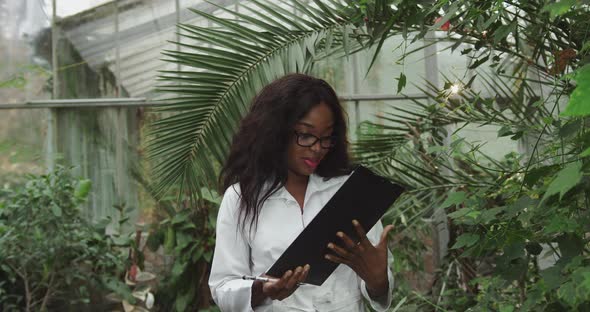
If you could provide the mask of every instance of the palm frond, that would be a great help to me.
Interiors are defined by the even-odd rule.
[[[170,70],[161,72],[161,79],[164,83],[158,91],[173,94],[157,111],[168,115],[152,124],[148,142],[148,158],[153,164],[153,176],[158,179],[153,188],[158,194],[162,194],[173,185],[182,184],[182,192],[191,193],[202,185],[216,180],[216,175],[228,152],[230,141],[240,119],[245,113],[251,100],[262,87],[284,74],[296,72],[309,72],[314,62],[330,55],[348,55],[366,47],[368,37],[364,26],[354,23],[362,13],[356,1],[315,1],[311,4],[298,0],[276,2],[270,1],[252,0],[249,5],[241,5],[239,13],[219,6],[220,11],[233,15],[233,19],[221,18],[199,11],[192,11],[212,23],[214,27],[203,27],[192,25],[178,25],[183,40],[180,44],[182,51],[164,51],[165,61],[181,65],[182,70]]]

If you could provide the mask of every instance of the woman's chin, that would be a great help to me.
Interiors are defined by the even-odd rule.
[[[317,167],[304,166],[299,170],[299,174],[304,176],[308,176],[312,175],[315,171]]]

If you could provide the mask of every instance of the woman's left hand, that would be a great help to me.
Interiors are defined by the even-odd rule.
[[[388,290],[388,278],[387,239],[389,231],[393,229],[393,225],[389,225],[384,229],[379,242],[375,247],[368,239],[364,230],[358,221],[354,220],[352,221],[359,238],[359,242],[355,243],[352,239],[342,232],[335,234],[343,241],[344,247],[330,242],[327,246],[337,255],[328,254],[324,257],[329,260],[338,263],[346,264],[359,275],[359,277],[365,281],[369,295],[374,298],[384,295]]]

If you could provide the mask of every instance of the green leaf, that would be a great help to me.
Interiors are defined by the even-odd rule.
[[[452,249],[456,249],[464,247],[469,247],[473,245],[478,242],[480,238],[478,234],[466,233],[463,234],[457,238],[456,243],[450,248]]]
[[[552,124],[554,120],[552,117],[548,116],[544,117],[543,116],[543,120],[544,124],[548,126]]]
[[[494,39],[494,41],[496,44],[500,42],[503,39],[507,37],[510,33],[515,31],[516,29],[516,21],[514,21],[507,25],[503,25],[499,27],[495,30],[493,35]]]
[[[182,275],[186,267],[186,263],[181,261],[180,259],[177,259],[175,262],[171,271],[172,278],[177,278]]]
[[[524,179],[525,184],[529,187],[531,187],[535,185],[540,179],[545,177],[553,173],[556,168],[560,165],[548,165],[550,166],[545,166],[532,169],[527,172]]]
[[[191,260],[195,263],[198,262],[203,255],[203,248],[199,247],[198,247],[191,256]]]
[[[581,157],[585,157],[590,156],[590,147],[588,148],[579,155]]]
[[[400,93],[402,90],[406,85],[406,77],[404,73],[402,72],[400,72],[400,75],[398,79],[397,77],[398,82],[397,87],[397,93]]]
[[[131,241],[132,240],[128,237],[122,236],[117,236],[112,238],[114,244],[118,246],[129,246]]]
[[[556,178],[552,181],[544,195],[543,200],[555,194],[560,194],[560,200],[565,193],[577,185],[581,181],[582,177],[582,163],[579,161],[572,163],[568,164],[565,168],[558,172]]]
[[[480,222],[486,224],[496,220],[496,215],[503,211],[503,207],[496,207],[492,208],[484,209],[478,219]]]
[[[180,251],[190,244],[190,243],[195,241],[195,239],[190,235],[186,233],[182,232],[178,232],[176,236],[176,248],[179,252]]]
[[[482,64],[488,61],[489,57],[489,55],[488,55],[484,57],[479,59],[473,63],[473,64],[468,67],[470,69],[474,69],[478,67]]]
[[[214,190],[207,188],[201,188],[202,198],[205,200],[218,206],[219,205],[221,204],[222,197]]]
[[[560,1],[548,4],[543,7],[542,12],[549,12],[551,20],[558,16],[560,16],[568,12],[573,5],[577,4],[577,0],[562,0]]]
[[[572,137],[578,134],[579,130],[582,129],[582,120],[577,119],[567,122],[566,124],[559,128],[559,136],[563,138],[567,138]],[[551,124],[550,122],[549,125]]]
[[[0,81],[0,88],[11,88],[22,89],[27,85],[27,81],[22,74],[19,74],[18,76],[8,79],[4,81]]]
[[[75,193],[75,197],[79,198],[80,199],[84,199],[87,197],[91,187],[91,181],[87,179],[83,179],[85,180],[80,180],[76,188]]]
[[[375,63],[377,59],[377,57],[386,39],[390,36],[394,34],[395,33],[390,31],[395,21],[396,21],[395,16],[391,16],[387,22],[386,26],[382,29],[384,29],[380,36],[380,39],[378,43],[370,63],[367,70],[366,75],[368,75],[370,70],[373,66]]]
[[[51,210],[53,214],[57,217],[61,217],[62,215],[62,210],[60,206],[54,203],[51,206]]]
[[[567,303],[572,306],[577,306],[578,302],[578,298],[576,294],[575,284],[572,282],[568,282],[566,283],[565,283],[558,289],[557,294],[558,297]]]
[[[176,297],[176,300],[174,305],[175,311],[186,311],[189,304],[190,303],[192,302],[195,295],[195,294],[194,290],[191,290],[194,286],[190,289],[185,291]],[[190,283],[193,284],[195,283]]]
[[[503,137],[512,135],[516,135],[515,134],[510,126],[504,125],[498,131],[498,137]]]
[[[169,226],[167,229],[166,234],[164,240],[164,244],[165,250],[169,252],[173,250],[175,243],[175,232],[172,226]]]
[[[551,290],[556,289],[563,283],[564,279],[564,278],[561,273],[561,267],[557,266],[553,266],[539,272],[540,275],[543,279],[545,283],[549,288]]]
[[[208,251],[203,254],[203,258],[209,263],[210,263],[212,258],[213,253],[212,251]]]
[[[146,243],[147,247],[152,251],[154,252],[163,244],[164,238],[165,235],[161,229],[157,230],[149,233]]]
[[[511,243],[503,248],[504,257],[509,260],[513,260],[514,259],[523,257],[525,253],[525,243],[520,241],[519,241]]]
[[[457,219],[461,218],[471,212],[473,210],[470,208],[462,208],[454,212],[448,214],[447,216],[452,219]]]
[[[448,196],[441,206],[441,208],[445,208],[449,207],[453,205],[457,205],[463,203],[467,197],[465,192],[461,191],[457,192],[454,192],[448,195]]]
[[[573,234],[565,234],[558,237],[557,240],[558,246],[561,253],[562,258],[567,259],[571,259],[581,254],[584,248],[584,240],[577,235]]]
[[[568,104],[566,108],[561,114],[563,116],[585,116],[590,115],[590,64],[587,64],[582,67],[576,70],[574,74],[574,79],[576,82],[576,87],[570,96]]]
[[[584,271],[586,272],[582,272],[582,275],[583,279],[579,286],[585,288],[586,292],[589,293],[590,291],[590,272],[588,271]]]
[[[558,214],[551,217],[548,225],[543,228],[543,232],[547,234],[562,233],[575,232],[579,226],[575,219],[570,218],[566,216]]]
[[[510,305],[501,305],[500,308],[500,312],[513,312],[514,310],[514,306]]]
[[[185,213],[178,213],[180,214],[176,214],[172,219],[171,224],[175,225],[183,223],[188,222],[190,221],[189,216]]]
[[[109,289],[114,292],[118,295],[121,296],[127,301],[132,304],[135,304],[136,300],[136,298],[132,296],[132,294],[130,288],[122,282],[111,278],[106,281],[105,282],[105,286]]]

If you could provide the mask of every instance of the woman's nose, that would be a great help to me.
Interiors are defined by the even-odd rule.
[[[321,141],[319,140],[317,141],[311,146],[309,147],[316,153],[317,153],[321,152],[322,148],[321,147]]]

